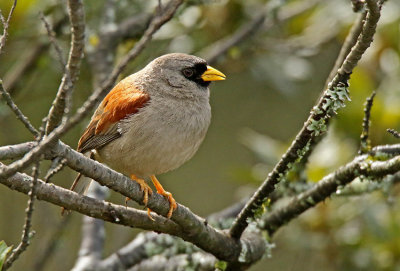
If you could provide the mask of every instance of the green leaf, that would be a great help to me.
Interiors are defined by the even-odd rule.
[[[215,268],[219,271],[223,271],[225,270],[227,266],[227,262],[223,261],[219,261],[215,263]]]
[[[0,241],[0,270],[2,270],[3,265],[6,259],[7,254],[11,251],[12,247],[13,246],[8,247],[4,241]]]

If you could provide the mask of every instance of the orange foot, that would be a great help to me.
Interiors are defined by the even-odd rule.
[[[140,186],[142,192],[143,190],[144,196],[143,202],[145,206],[147,206],[149,193],[151,195],[153,192],[150,186],[142,179],[133,174],[130,176],[132,180],[136,182],[137,182]],[[151,217],[150,213],[150,209],[148,209],[148,216],[151,220],[155,220]],[[126,197],[125,201],[125,205],[127,205],[127,202],[131,199],[128,197]]]
[[[166,197],[167,197],[168,200],[170,204],[170,208],[167,215],[167,219],[171,217],[173,212],[177,207],[177,206],[176,202],[171,193],[164,190],[162,186],[159,182],[155,176],[156,175],[150,175],[151,179],[158,193]]]

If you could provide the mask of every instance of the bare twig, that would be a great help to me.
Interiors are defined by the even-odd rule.
[[[30,122],[29,120],[22,112],[14,102],[13,100],[3,85],[3,81],[0,78],[0,92],[3,98],[6,102],[7,104],[14,113],[16,116],[31,133],[36,137],[40,134],[39,133],[33,126]]]
[[[400,132],[397,131],[393,129],[387,129],[387,132],[391,134],[396,138],[400,138]]]
[[[311,141],[326,130],[326,122],[335,114],[337,109],[344,106],[344,102],[348,97],[347,82],[353,69],[355,68],[359,60],[371,43],[375,32],[377,23],[380,17],[380,8],[376,2],[372,0],[367,0],[368,12],[361,34],[356,44],[350,52],[332,80],[324,94],[310,113],[309,117],[291,145],[264,182],[255,193],[251,199],[246,205],[235,221],[230,232],[231,236],[238,239],[248,224],[247,219],[253,216],[254,212],[259,208],[282,178],[296,161],[301,160]]]
[[[63,73],[66,67],[66,63],[63,56],[62,50],[58,43],[57,42],[55,35],[55,33],[52,28],[50,24],[46,19],[43,13],[41,12],[40,11],[39,15],[46,29],[50,42],[53,46],[56,51],[57,56],[58,60],[61,65],[61,66]]]
[[[8,33],[9,24],[13,13],[15,9],[17,4],[17,0],[14,0],[13,4],[10,10],[6,21],[1,12],[0,13],[0,19],[3,25],[3,33],[1,37],[0,38],[0,55],[5,45],[6,40]]]
[[[329,75],[326,80],[324,87],[324,89],[326,89],[337,73],[338,70],[341,66],[350,52],[353,47],[356,44],[360,34],[363,28],[365,18],[366,18],[367,13],[366,11],[358,15],[358,17],[356,21],[352,26],[341,48],[337,58],[336,59],[335,63],[330,72]]]
[[[260,227],[267,230],[272,236],[280,227],[315,205],[329,197],[334,193],[335,193],[339,186],[344,186],[352,181],[361,174],[362,176],[377,178],[387,175],[397,173],[400,169],[400,156],[397,156],[387,161],[372,161],[368,160],[368,155],[363,155],[357,157],[351,162],[343,166],[333,173],[329,174],[320,181],[311,189],[293,198],[290,202],[266,215],[262,220]]]
[[[52,177],[63,169],[66,164],[66,160],[58,157],[56,157],[56,158],[52,160],[52,163],[50,168],[43,179],[46,183],[48,183]]]
[[[10,67],[7,71],[4,77],[4,85],[10,94],[13,94],[18,84],[21,80],[21,77],[27,74],[31,70],[35,67],[35,64],[40,58],[45,51],[46,53],[50,44],[47,42],[38,41],[37,43],[30,46],[24,50],[21,55],[18,62]],[[57,20],[54,24],[54,32],[58,33],[67,20],[65,16]]]
[[[395,144],[393,145],[383,145],[374,147],[369,153],[371,155],[376,155],[380,153],[382,153],[392,155],[400,155],[400,144]]]
[[[4,264],[3,269],[4,271],[8,269],[18,258],[27,248],[30,244],[30,240],[36,232],[31,231],[32,221],[33,208],[37,190],[36,185],[38,180],[39,172],[39,166],[40,162],[37,162],[33,168],[33,179],[30,184],[30,188],[28,194],[29,198],[28,201],[28,205],[26,209],[26,215],[20,244],[14,249]]]
[[[63,117],[63,116],[68,114],[70,105],[68,101],[72,93],[74,86],[79,74],[81,60],[83,56],[85,31],[84,13],[84,9],[82,0],[68,0],[68,12],[71,25],[71,45],[67,64],[65,68],[64,74],[55,99],[48,115],[48,121],[46,129],[46,134],[49,134],[59,124]]]
[[[360,147],[359,154],[365,153],[369,151],[371,148],[369,140],[369,136],[370,118],[370,114],[372,107],[374,98],[376,94],[375,90],[370,97],[368,97],[364,105],[364,116],[362,126],[362,132],[360,138]]]

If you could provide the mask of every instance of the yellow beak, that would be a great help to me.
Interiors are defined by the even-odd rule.
[[[214,81],[225,80],[226,78],[226,76],[221,72],[214,68],[210,66],[207,66],[207,70],[201,75],[201,78],[205,81]]]

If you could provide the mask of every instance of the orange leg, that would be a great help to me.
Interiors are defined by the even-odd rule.
[[[167,197],[168,200],[170,204],[170,208],[167,215],[167,219],[171,217],[173,212],[177,207],[177,206],[176,202],[171,193],[164,190],[162,186],[154,175],[150,175],[151,179],[158,193],[166,197]]]

